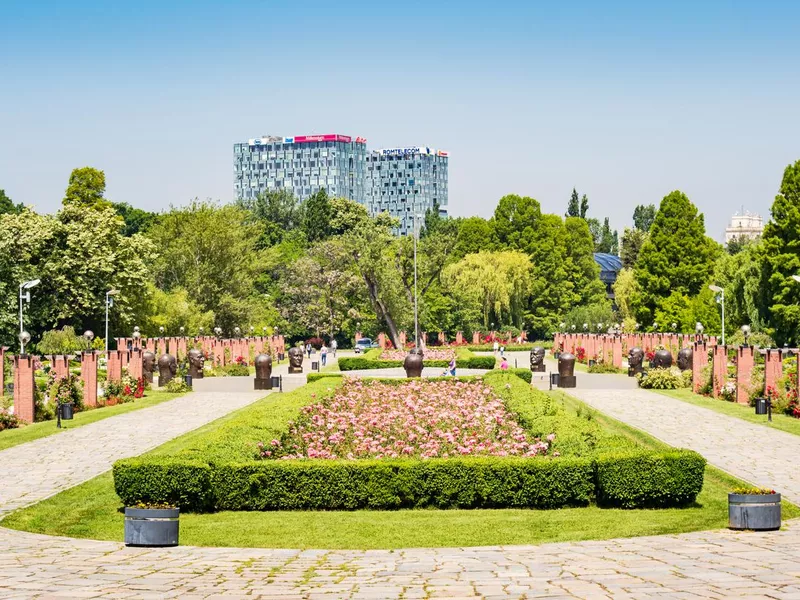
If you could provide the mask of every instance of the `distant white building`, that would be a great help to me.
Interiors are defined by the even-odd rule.
[[[735,213],[731,220],[730,224],[725,231],[725,244],[734,239],[745,238],[750,239],[754,239],[761,236],[764,228],[763,219],[760,215],[754,214],[744,211],[744,214]]]

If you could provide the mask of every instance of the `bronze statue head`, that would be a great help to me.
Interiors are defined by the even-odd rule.
[[[535,367],[539,367],[544,364],[545,352],[544,347],[536,346],[531,349],[530,354],[530,365],[533,369]]]
[[[194,348],[188,351],[187,356],[189,364],[189,374],[194,378],[202,378],[205,358],[201,350]]]
[[[294,367],[301,367],[303,360],[303,351],[300,347],[294,346],[289,349],[288,353],[290,365]]]
[[[558,364],[558,369],[560,377],[570,377],[574,376],[575,356],[570,353],[566,352],[559,355]]]
[[[156,358],[154,353],[150,351],[144,351],[142,355],[142,371],[145,376],[149,375],[151,382],[153,372],[156,366]]]
[[[407,354],[404,360],[403,366],[406,372],[406,376],[410,378],[417,378],[421,377],[424,364],[424,356],[422,348],[413,347]]]
[[[163,386],[173,378],[177,372],[177,360],[172,356],[168,354],[164,354],[158,359],[159,377],[159,386]]]
[[[671,367],[673,360],[672,355],[669,350],[664,349],[660,349],[655,351],[653,361],[651,361],[651,367],[656,368],[662,368],[667,369]]]
[[[677,364],[678,368],[682,371],[691,370],[693,365],[693,349],[690,347],[685,347],[679,351],[677,359]]]
[[[255,359],[254,363],[255,365],[255,377],[258,379],[268,379],[271,377],[272,367],[272,357],[268,354],[259,354]]]
[[[644,351],[638,347],[634,347],[629,350],[628,359],[628,363],[630,368],[640,368],[642,365],[644,357]]]
[[[422,358],[424,358],[424,352],[422,348],[423,347],[414,347],[409,350],[408,354],[418,355]]]

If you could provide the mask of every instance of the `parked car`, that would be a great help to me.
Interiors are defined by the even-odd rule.
[[[378,343],[369,338],[360,338],[356,343],[354,348],[356,355],[366,351],[370,349],[379,347]]]

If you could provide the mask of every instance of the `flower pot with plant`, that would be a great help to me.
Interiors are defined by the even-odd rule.
[[[749,530],[764,531],[780,529],[781,521],[781,495],[773,490],[764,488],[736,488],[728,495],[729,515],[729,528],[736,530]]]
[[[124,536],[124,543],[129,546],[148,547],[162,547],[177,546],[179,538],[179,508],[166,504],[151,504],[139,503],[135,507],[125,507]]]

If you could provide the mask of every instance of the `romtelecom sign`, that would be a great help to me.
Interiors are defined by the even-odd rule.
[[[379,150],[383,156],[401,156],[418,154],[423,155],[434,155],[444,157],[449,157],[449,152],[438,150],[423,146],[416,147],[392,148]]]

